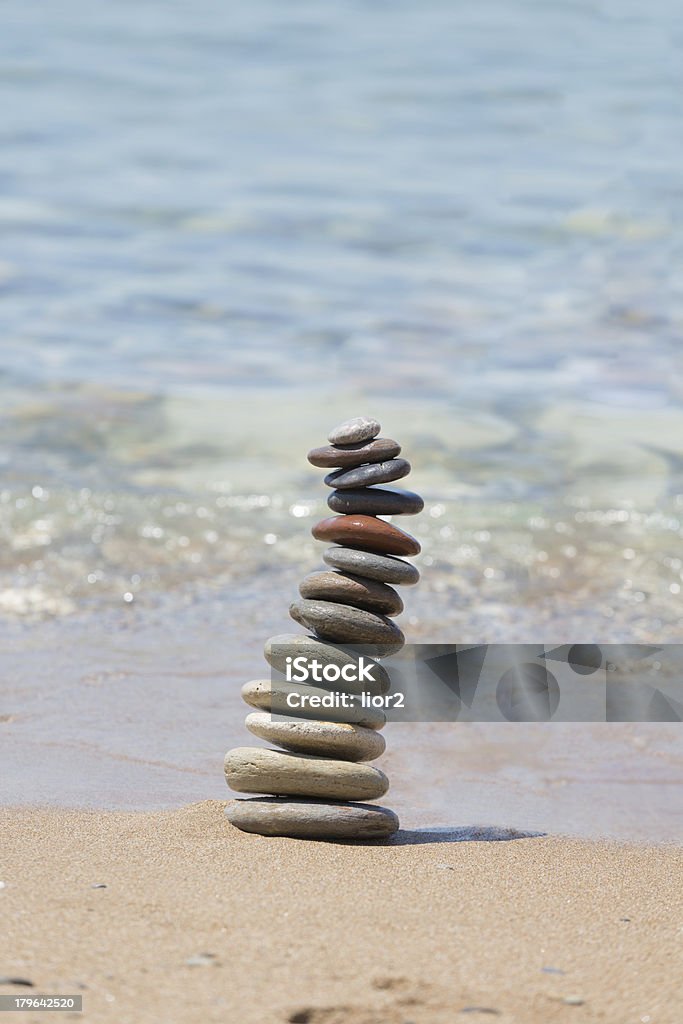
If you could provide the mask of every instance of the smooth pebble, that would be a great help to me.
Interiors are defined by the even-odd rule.
[[[325,476],[324,483],[329,487],[342,489],[355,488],[360,488],[375,484],[387,483],[403,478],[410,473],[411,466],[407,460],[400,458],[395,458],[388,461],[359,466],[351,469],[340,469]]]
[[[246,716],[245,724],[252,734],[287,750],[352,761],[372,761],[384,752],[385,742],[380,733],[353,725],[321,720],[317,721],[295,720],[288,718],[274,717],[265,712],[253,712]]]
[[[342,514],[359,513],[371,515],[412,515],[420,513],[424,507],[424,502],[421,496],[412,491],[387,489],[380,487],[368,487],[359,489],[335,490],[327,497],[327,503],[331,510]]]
[[[300,657],[306,658],[310,665],[314,659],[323,666],[334,665],[341,667],[358,664],[360,655],[372,657],[372,652],[359,651],[356,646],[352,649],[330,642],[326,642],[315,637],[299,634],[282,634],[267,639],[264,649],[264,655],[270,666],[284,675],[287,669],[287,657],[294,659]],[[334,692],[360,693],[366,691],[376,695],[387,693],[390,688],[390,678],[386,670],[377,662],[372,669],[373,680],[365,679],[361,682],[341,680],[323,684],[324,688]],[[311,679],[312,684],[321,681]]]
[[[415,566],[398,558],[341,546],[333,546],[326,549],[323,553],[323,560],[329,565],[340,570],[354,573],[382,582],[401,585],[413,585],[419,581],[419,572]]]
[[[398,651],[404,646],[405,640],[403,633],[390,619],[379,614],[354,607],[329,601],[309,600],[302,599],[290,604],[290,615],[294,620],[316,632],[321,638],[348,644],[372,644],[381,647],[383,656],[388,656]]]
[[[403,609],[403,601],[394,589],[386,585],[357,575],[328,570],[313,573],[303,579],[299,586],[300,595],[307,599],[328,600],[351,605],[391,616],[400,614]]]
[[[228,752],[225,759],[225,774],[228,785],[236,791],[279,795],[308,796],[325,799],[356,800],[371,800],[383,796],[389,788],[388,778],[378,769],[367,764],[259,748],[239,747]]]
[[[225,812],[231,824],[243,831],[263,835],[306,839],[371,840],[387,838],[399,829],[399,820],[393,811],[381,806],[358,803],[333,803],[316,800],[292,799],[285,801],[272,797],[230,800]]]
[[[395,440],[386,438],[377,438],[371,441],[341,446],[332,445],[315,448],[309,451],[307,458],[312,465],[322,468],[341,467],[351,468],[365,464],[379,463],[391,459],[400,454],[401,446]]]

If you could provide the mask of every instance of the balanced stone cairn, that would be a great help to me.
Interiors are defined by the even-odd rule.
[[[411,470],[396,441],[379,437],[380,425],[374,418],[358,417],[341,424],[329,434],[329,444],[308,453],[310,464],[332,470],[324,479],[332,491],[328,498],[329,508],[339,514],[322,520],[312,528],[314,538],[333,544],[322,555],[329,568],[312,573],[299,584],[301,598],[290,606],[290,617],[310,631],[310,635],[288,634],[271,638],[265,645],[265,659],[284,679],[252,680],[241,689],[244,701],[256,710],[247,715],[246,726],[252,734],[282,749],[243,747],[230,750],[224,759],[227,785],[240,792],[270,795],[231,801],[225,811],[231,823],[244,831],[268,835],[329,839],[382,839],[398,830],[398,818],[390,809],[364,802],[382,797],[389,788],[387,776],[367,763],[381,755],[386,745],[379,732],[387,720],[374,701],[360,698],[363,693],[376,697],[388,693],[390,681],[377,656],[393,654],[402,648],[405,636],[391,619],[403,610],[402,600],[391,584],[415,584],[420,577],[416,567],[399,557],[419,554],[418,540],[379,517],[420,513],[424,500],[412,491],[376,487],[405,477]],[[299,658],[306,666],[318,663],[318,675],[307,673],[303,681],[284,681],[289,669]],[[365,652],[369,652],[362,681],[357,670]]]

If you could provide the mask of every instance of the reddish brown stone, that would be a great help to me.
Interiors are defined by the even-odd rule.
[[[324,468],[352,468],[365,464],[378,463],[392,459],[400,453],[401,447],[396,441],[386,438],[376,438],[372,440],[345,445],[329,445],[313,449],[308,454],[308,461],[314,466]]]
[[[336,542],[349,547],[381,553],[407,556],[419,554],[421,548],[419,542],[409,534],[382,520],[371,516],[359,515],[341,515],[323,519],[312,528],[313,537],[320,540]]]

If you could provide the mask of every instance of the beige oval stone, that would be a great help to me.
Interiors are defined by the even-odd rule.
[[[386,793],[389,787],[388,779],[380,770],[369,765],[346,761],[278,751],[263,748],[241,747],[229,751],[226,755],[224,768],[227,784],[238,792],[281,795],[304,796],[325,799],[361,801],[377,799]]]
[[[399,819],[393,811],[382,806],[358,803],[335,803],[313,800],[259,797],[229,801],[224,812],[231,824],[245,832],[268,836],[281,836],[293,838],[328,840],[378,840],[387,839],[399,829]]]
[[[249,705],[259,710],[301,719],[324,720],[335,722],[345,722],[358,725],[366,729],[381,730],[386,723],[386,716],[380,709],[361,707],[360,695],[347,695],[352,706],[336,706],[334,700],[335,692],[304,684],[288,683],[284,680],[275,682],[268,680],[251,680],[244,684],[241,691],[242,699]],[[292,707],[288,701],[290,695],[298,706]]]
[[[350,724],[327,721],[286,719],[263,712],[252,712],[246,716],[245,724],[248,730],[259,738],[291,751],[341,759],[356,762],[374,760],[385,751],[385,739],[377,732]]]

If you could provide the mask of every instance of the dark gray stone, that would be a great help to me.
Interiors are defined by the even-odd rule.
[[[424,501],[419,495],[412,491],[384,489],[380,487],[370,487],[357,489],[335,490],[328,496],[327,503],[331,510],[344,514],[360,513],[370,515],[411,515],[420,513],[424,507]]]
[[[333,546],[326,549],[323,554],[324,561],[329,565],[346,572],[350,572],[386,583],[409,585],[415,584],[419,579],[419,573],[416,567],[409,563],[393,556],[381,555],[370,552],[338,546]]]
[[[359,466],[366,463],[378,463],[392,459],[400,454],[401,446],[395,440],[387,438],[377,438],[369,441],[342,446],[330,445],[312,449],[307,456],[309,462],[313,465],[321,468],[344,467],[349,468]]]
[[[400,458],[394,458],[387,461],[359,466],[349,469],[340,469],[325,476],[324,481],[327,486],[340,489],[361,488],[371,485],[385,483],[401,479],[410,473],[411,466],[407,460]]]
[[[343,546],[365,550],[375,553],[388,554],[399,556],[413,556],[420,553],[421,547],[416,538],[392,524],[378,517],[359,514],[329,516],[314,525],[311,532],[316,539],[328,542],[336,542]]]
[[[391,616],[401,614],[404,604],[396,591],[385,584],[370,580],[357,575],[330,570],[310,574],[300,583],[299,591],[302,598],[332,601],[357,607]]]
[[[405,642],[404,634],[391,620],[384,616],[348,605],[325,601],[300,599],[290,605],[290,614],[294,620],[316,632],[321,638],[351,644],[374,644],[381,645],[384,655],[389,656],[402,648]]]

